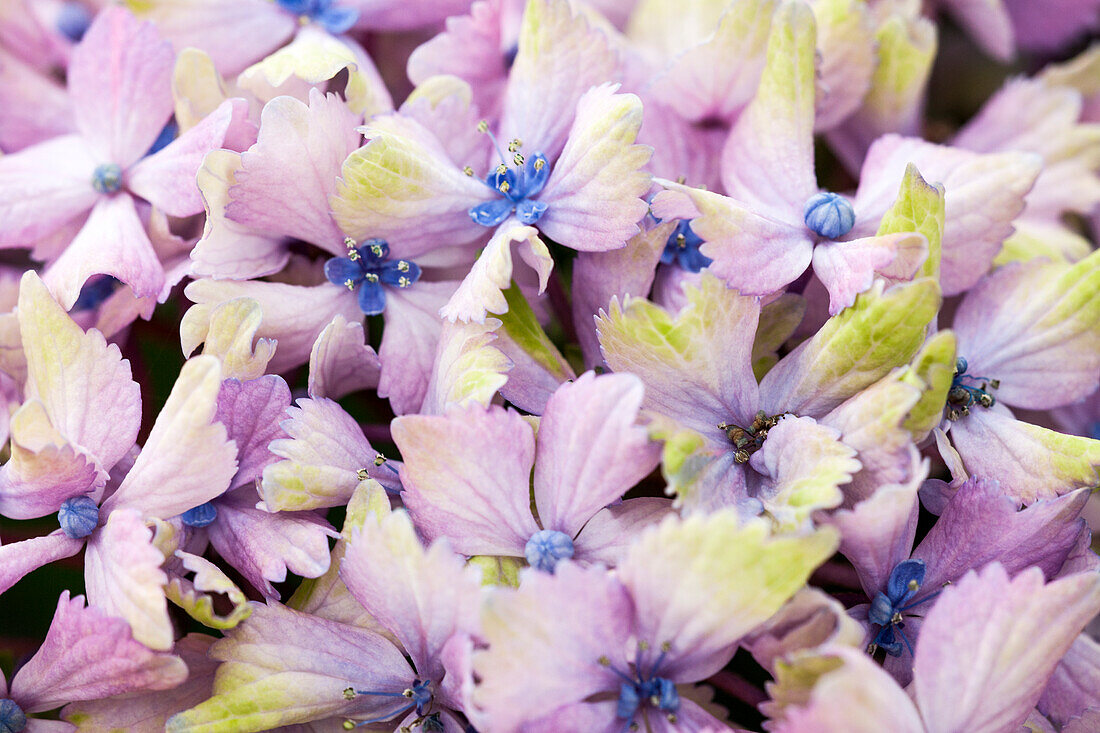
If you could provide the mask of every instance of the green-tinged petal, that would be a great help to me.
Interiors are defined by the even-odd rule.
[[[353,112],[367,116],[392,110],[392,101],[374,68],[363,68],[360,60],[348,45],[330,34],[307,28],[299,32],[293,41],[242,72],[236,81],[239,87],[252,93],[260,100],[267,101],[281,94],[301,94],[303,88],[320,84],[334,78],[342,72],[347,71],[347,82],[344,95]]]
[[[1031,219],[1019,219],[1013,222],[1014,232],[1005,241],[993,264],[998,267],[1014,262],[1026,262],[1040,257],[1054,262],[1062,261],[1071,263],[1087,257],[1092,252],[1092,246],[1088,239],[1071,230],[1060,222],[1053,222]]]
[[[244,381],[264,375],[268,363],[275,352],[277,343],[274,339],[254,338],[263,320],[262,308],[258,302],[250,298],[236,298],[216,305],[206,304],[193,305],[184,315],[180,328],[183,351],[188,357],[201,343],[203,347],[202,353],[216,356],[222,364],[223,378],[234,378]]]
[[[776,531],[794,531],[813,527],[809,517],[814,511],[839,507],[844,497],[839,486],[849,483],[862,466],[854,449],[840,440],[840,430],[817,423],[811,418],[787,416],[771,429],[762,449],[752,455],[751,464],[758,472],[771,478],[770,485],[762,491],[760,498],[766,515],[772,520]]]
[[[723,510],[682,519],[672,516],[642,535],[631,548],[617,570],[622,583],[632,592],[638,628],[637,636],[655,648],[669,646],[668,660],[660,668],[673,681],[699,680],[723,667],[740,638],[774,614],[806,582],[811,572],[837,550],[838,534],[829,527],[800,536],[772,534],[765,520],[742,521],[733,510]]]
[[[520,289],[513,281],[513,285],[502,292],[508,304],[508,311],[500,316],[504,332],[541,367],[561,381],[572,378],[574,375],[570,366],[548,337]]]
[[[910,410],[903,426],[911,433],[915,442],[921,442],[940,421],[946,401],[946,396],[953,380],[956,354],[956,340],[952,331],[941,331],[931,337],[925,344],[901,376],[902,381],[921,390],[920,399]]]
[[[487,318],[483,324],[444,321],[437,352],[426,394],[419,413],[441,415],[451,406],[464,406],[476,403],[487,406],[508,379],[507,374],[513,364],[494,343],[497,339],[496,331],[502,322],[494,318]]]
[[[874,38],[875,29],[866,0],[811,0],[810,4],[817,22],[817,46],[820,60],[818,66],[819,81],[816,97],[815,127],[818,131],[831,129],[859,107],[870,86],[877,59]]]
[[[304,579],[287,603],[289,608],[323,618],[371,630],[397,644],[396,638],[366,611],[352,595],[340,578],[338,572],[346,551],[346,543],[355,529],[361,528],[368,518],[376,517],[379,521],[391,511],[389,498],[383,487],[371,478],[360,483],[348,503],[342,536],[333,550],[329,569],[322,576],[312,579]]]
[[[215,110],[230,96],[224,80],[218,72],[212,59],[206,52],[192,47],[183,49],[177,56],[173,74],[172,89],[175,102],[175,116],[181,133],[186,132]]]
[[[945,216],[944,187],[940,184],[932,185],[925,181],[913,164],[908,164],[897,198],[889,211],[884,215],[877,232],[877,236],[905,232],[916,232],[924,235],[928,243],[928,257],[916,276],[938,278]]]
[[[166,597],[181,608],[192,618],[208,627],[222,630],[233,628],[251,614],[252,610],[244,593],[215,565],[201,557],[178,550],[176,556],[186,572],[195,573],[191,581],[179,575],[172,577],[165,590]],[[214,595],[224,595],[233,606],[228,613],[219,613],[214,608]]]
[[[880,280],[869,290],[857,296],[856,303],[829,320],[812,338],[800,345],[777,364],[763,379],[760,387],[762,408],[770,414],[790,412],[800,415],[821,416],[853,395],[886,375],[891,369],[906,364],[917,352],[924,340],[926,326],[939,310],[941,296],[938,284],[932,278],[923,278],[888,289]]]
[[[750,424],[757,408],[758,392],[750,361],[760,308],[759,299],[738,295],[714,276],[704,273],[697,287],[684,288],[688,303],[676,316],[644,299],[630,298],[622,308],[614,298],[607,313],[601,312],[597,320],[597,330],[605,360],[613,370],[631,372],[639,376],[645,384],[645,408],[661,414],[703,435],[715,445],[729,445],[724,432],[716,426],[726,422]]]
[[[801,650],[815,648],[827,643],[862,648],[866,635],[865,626],[850,615],[844,605],[820,589],[808,586],[796,593],[782,608],[760,627],[754,630],[742,646],[751,652],[756,661],[775,677],[778,666],[783,664],[788,657]]]
[[[221,661],[215,677],[213,698],[170,718],[166,728],[173,733],[246,733],[337,717],[374,717],[395,709],[393,698],[368,695],[344,696],[346,688],[400,692],[412,682],[414,674],[400,651],[393,644],[370,631],[294,611],[276,603],[253,605],[253,615],[210,649],[210,656]]]
[[[520,558],[499,556],[475,556],[470,558],[468,564],[478,568],[481,573],[482,585],[500,585],[514,587],[519,587],[519,571],[526,565]]]

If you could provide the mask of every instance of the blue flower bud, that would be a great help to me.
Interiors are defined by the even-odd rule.
[[[572,558],[574,551],[574,546],[571,538],[563,532],[552,530],[542,530],[535,533],[527,542],[525,548],[525,556],[530,566],[548,572],[552,573],[559,560]]]
[[[27,719],[21,708],[12,699],[0,699],[0,733],[19,733],[26,728]]]
[[[820,236],[829,239],[835,239],[846,234],[853,228],[855,221],[855,211],[849,202],[838,194],[827,192],[822,192],[810,198],[804,206],[804,220],[808,228]]]
[[[207,502],[184,512],[181,516],[181,520],[183,524],[195,528],[205,527],[211,524],[216,520],[218,512],[216,506],[211,502]]]
[[[122,180],[123,174],[120,166],[113,163],[106,163],[98,165],[93,173],[92,187],[101,194],[110,194],[118,192],[122,187]]]
[[[55,23],[58,31],[72,41],[77,42],[81,40],[90,26],[92,19],[92,14],[83,4],[74,0],[69,0],[60,7]]]
[[[95,501],[90,496],[82,495],[69,498],[63,502],[58,512],[58,522],[63,532],[72,539],[78,539],[86,537],[91,534],[98,524],[99,516],[99,510]]]

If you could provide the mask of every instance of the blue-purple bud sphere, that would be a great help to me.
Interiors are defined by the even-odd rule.
[[[530,566],[553,574],[556,565],[560,560],[572,558],[574,551],[574,546],[571,538],[563,532],[552,530],[539,530],[529,539],[525,547],[525,558]]]
[[[99,523],[99,508],[93,499],[84,495],[69,498],[63,502],[58,512],[58,522],[63,532],[72,539],[78,539],[88,537]]]
[[[184,512],[181,516],[181,520],[185,525],[196,528],[206,527],[214,522],[217,517],[217,507],[210,501]]]
[[[804,206],[804,220],[808,228],[820,236],[829,239],[836,239],[848,233],[853,227],[855,223],[855,213],[851,204],[840,195],[829,192],[822,192],[810,198]]]
[[[25,715],[21,708],[11,699],[0,699],[0,733],[19,733],[25,729],[27,720]]]

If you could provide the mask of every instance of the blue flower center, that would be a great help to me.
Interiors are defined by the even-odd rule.
[[[358,690],[353,687],[346,688],[343,692],[344,700],[351,700],[360,695],[397,698],[404,698],[408,702],[402,702],[398,708],[375,718],[356,722],[349,727],[348,722],[343,726],[347,729],[364,726],[392,719],[415,708],[418,718],[408,727],[412,728],[419,726],[426,731],[443,731],[442,723],[438,714],[429,712],[434,698],[431,689],[432,681],[415,679],[413,685],[400,692],[368,691]]]
[[[675,724],[677,720],[676,713],[680,706],[679,696],[675,685],[670,679],[660,676],[659,670],[672,646],[667,642],[662,644],[659,655],[650,665],[647,660],[652,647],[646,642],[640,640],[632,670],[628,673],[613,667],[608,657],[603,656],[598,659],[599,664],[610,669],[622,680],[617,701],[616,716],[626,721],[625,730],[635,731],[641,729],[636,720],[639,711],[650,709],[663,712],[669,723]]]
[[[0,733],[19,733],[26,728],[27,719],[22,709],[12,699],[0,699]]]
[[[680,220],[668,238],[660,259],[662,263],[669,264],[675,263],[682,269],[688,272],[697,273],[712,263],[712,259],[702,254],[699,249],[704,242],[692,229],[688,220]]]
[[[810,197],[804,206],[804,220],[807,227],[816,234],[827,239],[835,239],[848,233],[853,227],[855,223],[855,213],[851,204],[844,198],[837,194],[829,192],[823,192]]]
[[[58,512],[58,522],[65,535],[73,539],[78,539],[86,537],[91,534],[98,524],[99,518],[99,512],[97,504],[91,497],[82,495],[69,498],[63,502]]]
[[[469,215],[474,222],[487,227],[495,227],[514,213],[523,224],[534,225],[548,209],[547,203],[533,200],[543,189],[550,175],[551,167],[545,156],[538,152],[527,158],[520,151],[523,143],[516,138],[509,142],[508,150],[513,154],[511,166],[504,162],[505,158],[486,122],[482,121],[477,128],[489,137],[500,158],[500,164],[486,176],[485,183],[497,194],[498,198],[469,208]],[[474,171],[468,167],[464,171],[472,176]]]
[[[975,405],[979,405],[984,408],[991,408],[995,403],[995,398],[986,390],[999,388],[999,380],[967,374],[969,364],[965,358],[959,357],[956,361],[954,376],[947,397],[947,418],[953,421],[968,415],[971,407]]]
[[[121,167],[117,164],[113,163],[104,163],[96,167],[93,173],[92,183],[93,189],[102,194],[112,194],[121,190],[123,174]]]
[[[867,652],[873,654],[880,648],[892,656],[901,656],[903,644],[913,656],[913,648],[905,632],[904,612],[931,600],[938,595],[938,591],[912,603],[912,600],[919,593],[925,574],[925,563],[918,559],[910,559],[898,564],[892,571],[887,584],[886,592],[877,592],[867,616],[870,622],[881,627],[869,646]]]
[[[211,502],[207,502],[185,512],[180,516],[183,524],[190,527],[197,528],[205,527],[211,524],[216,520],[218,512],[216,506]]]
[[[369,239],[356,249],[354,240],[344,240],[348,248],[348,257],[335,257],[327,261],[324,268],[326,277],[332,284],[341,285],[358,294],[359,307],[365,315],[377,315],[383,313],[386,297],[383,286],[405,289],[410,287],[418,281],[422,272],[415,263],[405,260],[388,260],[389,244],[383,239]]]
[[[357,21],[359,17],[359,11],[353,8],[343,7],[333,0],[277,0],[279,6],[288,12],[296,15],[303,24],[310,22],[316,23],[333,35],[339,35],[349,30]]]
[[[68,0],[59,8],[55,23],[56,27],[59,32],[73,42],[80,41],[90,26],[92,19],[92,14],[82,3],[75,0]]]
[[[531,536],[525,546],[525,558],[530,566],[549,573],[553,573],[557,563],[561,560],[572,558],[574,554],[574,545],[572,539],[565,533],[554,530],[540,530]]]

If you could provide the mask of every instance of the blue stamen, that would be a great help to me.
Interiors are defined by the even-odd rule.
[[[63,502],[58,511],[58,522],[65,535],[73,539],[78,539],[86,537],[91,534],[98,525],[99,511],[96,502],[89,496],[82,495],[69,498]]]
[[[415,707],[418,716],[425,716],[433,702],[433,694],[431,690],[431,680],[414,680],[413,686],[400,692],[366,691],[349,688],[345,689],[344,694],[345,699],[354,699],[355,696],[362,695],[388,697],[402,697],[411,701],[400,708],[375,718],[356,722],[353,727],[359,727],[389,720],[410,710]]]
[[[821,192],[808,199],[804,207],[804,221],[808,228],[818,235],[827,239],[835,239],[846,234],[853,228],[855,221],[855,213],[851,204],[845,199],[837,194],[829,192]]]
[[[872,653],[880,647],[892,656],[901,656],[902,644],[913,654],[912,646],[904,630],[903,612],[933,600],[941,592],[938,591],[916,601],[910,602],[919,593],[926,571],[924,561],[917,559],[910,559],[898,564],[892,571],[888,580],[886,592],[878,592],[873,600],[868,613],[868,619],[871,623],[882,627],[877,633],[869,646],[868,651]]]
[[[663,264],[671,264],[675,263],[682,269],[688,272],[696,273],[713,263],[712,259],[702,254],[699,249],[704,242],[692,229],[688,220],[680,220],[668,238],[660,259]]]
[[[552,574],[557,564],[560,560],[572,558],[574,552],[574,545],[572,539],[564,533],[556,530],[540,530],[531,536],[525,547],[525,557],[530,566]]]
[[[183,524],[195,528],[200,528],[205,527],[211,524],[216,520],[218,512],[216,506],[211,502],[207,502],[185,512],[180,516]]]
[[[484,121],[477,128],[489,137],[501,163],[485,177],[485,183],[500,197],[470,208],[468,213],[474,222],[487,227],[496,227],[513,213],[523,224],[533,225],[544,215],[548,207],[547,203],[533,199],[542,191],[550,175],[550,165],[544,155],[537,153],[526,159],[519,151],[522,142],[514,139],[509,145],[509,151],[514,153],[511,168],[505,161],[504,155],[495,137]],[[473,170],[468,168],[466,173],[473,175]]]
[[[414,262],[403,260],[388,260],[389,244],[383,239],[369,239],[356,249],[354,241],[349,238],[346,242],[348,249],[348,257],[335,257],[328,260],[324,268],[326,277],[332,284],[341,285],[358,294],[360,310],[367,315],[377,315],[383,313],[386,297],[383,285],[403,289],[410,287],[418,281],[422,271]]]
[[[676,723],[675,714],[681,705],[675,683],[659,675],[659,669],[671,647],[667,642],[661,646],[661,652],[647,674],[643,671],[645,667],[644,656],[651,646],[643,641],[638,643],[632,674],[625,673],[613,666],[607,656],[600,657],[597,663],[611,671],[624,681],[620,684],[615,716],[624,720],[623,731],[640,729],[634,719],[638,712],[647,708],[663,711],[669,722]]]
[[[0,699],[0,733],[19,733],[26,728],[27,719],[22,709],[12,699]]]
[[[112,194],[118,192],[122,187],[123,172],[119,165],[112,163],[106,163],[98,165],[93,173],[92,187],[101,194]]]
[[[951,420],[956,420],[969,414],[970,407],[977,405],[987,408],[992,407],[995,403],[995,398],[986,390],[999,388],[999,380],[981,376],[971,375],[967,373],[969,365],[965,358],[961,357],[956,359],[955,372],[947,397],[947,417]]]

